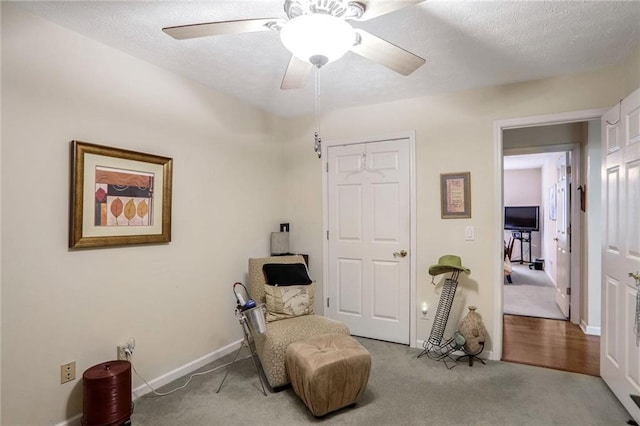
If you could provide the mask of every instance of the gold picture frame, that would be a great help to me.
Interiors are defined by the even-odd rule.
[[[166,243],[171,241],[171,221],[172,159],[165,157],[73,140],[71,144],[71,175],[69,249],[82,248],[120,246],[138,244]]]
[[[470,172],[460,172],[458,173],[450,173],[440,174],[441,210],[441,219],[471,218],[471,205]]]

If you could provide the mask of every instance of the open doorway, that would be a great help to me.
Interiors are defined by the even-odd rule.
[[[599,316],[595,323],[588,316],[592,306],[600,304],[600,293],[590,292],[590,285],[599,288],[599,272],[588,271],[587,259],[590,246],[597,254],[600,244],[593,233],[587,232],[588,212],[578,192],[578,188],[584,189],[591,180],[599,182],[599,165],[591,164],[593,153],[600,150],[599,126],[594,122],[568,120],[564,122],[551,120],[552,124],[510,128],[504,126],[502,132],[504,162],[503,175],[503,207],[517,204],[537,207],[538,219],[537,229],[527,229],[527,233],[511,229],[508,234],[501,234],[504,240],[515,239],[517,243],[512,254],[514,272],[523,267],[540,273],[539,277],[548,277],[551,285],[545,299],[547,305],[561,312],[556,319],[550,314],[523,316],[504,315],[502,360],[573,371],[582,366],[571,364],[570,359],[595,360],[582,365],[590,371],[578,371],[588,374],[599,371],[599,338],[586,333],[599,334]],[[511,173],[508,158],[515,155],[521,159],[534,155],[543,163],[528,172]],[[536,188],[533,194],[526,194],[527,185],[521,182],[516,185],[516,194],[509,194],[510,180],[517,180],[527,174],[539,174],[533,184]],[[509,293],[516,285],[503,285],[503,314],[508,314]],[[600,209],[599,197],[594,196],[591,201],[596,209]],[[548,336],[553,331],[558,331],[558,336]],[[546,360],[541,354],[552,354]],[[530,298],[522,294],[520,300]],[[595,150],[589,145],[597,145]]]
[[[586,313],[590,313],[592,305],[588,303],[587,298],[596,297],[598,304],[600,295],[589,291],[592,283],[599,288],[600,270],[585,271],[586,257],[588,252],[598,253],[600,249],[599,231],[587,233],[585,225],[594,208],[600,210],[600,197],[595,196],[595,187],[600,185],[600,163],[592,165],[588,162],[594,160],[594,153],[600,151],[600,127],[591,125],[587,120],[577,120],[545,125],[525,126],[502,129],[502,155],[551,154],[545,167],[546,172],[541,174],[539,194],[540,218],[540,228],[550,237],[538,242],[540,255],[545,258],[545,266],[557,288],[566,286],[564,293],[570,300],[570,308],[565,310],[571,322],[580,325],[593,325]],[[588,184],[594,196],[590,197],[591,210],[587,211],[586,206],[581,204],[578,188],[585,188]],[[561,254],[566,255],[569,267],[564,271],[560,270],[558,259]],[[551,205],[550,190],[555,194],[555,206]],[[508,172],[503,168],[502,173],[504,182]],[[531,232],[534,238],[541,233]],[[499,239],[504,240],[503,230]],[[595,322],[599,325],[600,319],[596,318]],[[504,192],[505,182],[500,191]]]
[[[562,168],[566,169],[565,161],[570,155],[571,151],[563,151],[516,155],[504,155],[504,177],[503,192],[505,259],[510,268],[509,275],[505,277],[503,292],[503,312],[507,314],[532,317],[565,320],[569,317],[569,306],[568,299],[563,297],[566,291],[569,276],[566,272],[570,266],[566,243],[566,230],[571,212],[564,206],[570,206],[566,199],[568,192],[562,189]]]

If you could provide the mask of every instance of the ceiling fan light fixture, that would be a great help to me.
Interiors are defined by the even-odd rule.
[[[293,55],[302,60],[318,66],[318,57],[326,57],[326,63],[332,62],[342,57],[354,44],[356,40],[355,32],[352,26],[341,18],[325,14],[314,13],[299,16],[287,22],[280,32],[281,40],[284,45]]]

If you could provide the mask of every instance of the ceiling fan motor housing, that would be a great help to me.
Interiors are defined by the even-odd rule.
[[[364,13],[365,7],[361,3],[345,0],[285,0],[284,5],[284,9],[289,19],[308,14],[325,14],[346,19],[359,19]]]
[[[352,26],[346,21],[331,15],[319,13],[312,13],[298,16],[287,22],[280,32],[281,40],[285,47],[295,56],[319,68],[327,63],[335,61],[344,55],[356,42],[355,32]]]

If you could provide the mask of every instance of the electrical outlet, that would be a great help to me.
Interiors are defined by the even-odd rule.
[[[425,303],[423,303],[420,309],[421,313],[421,319],[426,320],[428,319],[428,306],[425,301]]]
[[[134,338],[130,338],[127,342],[126,344],[117,346],[117,359],[120,360],[129,360],[130,358],[133,354],[135,347],[135,340]]]
[[[127,346],[117,346],[117,360],[127,360],[126,347]]]
[[[61,384],[63,384],[76,379],[76,365],[75,361],[69,363],[61,365],[60,376]]]

